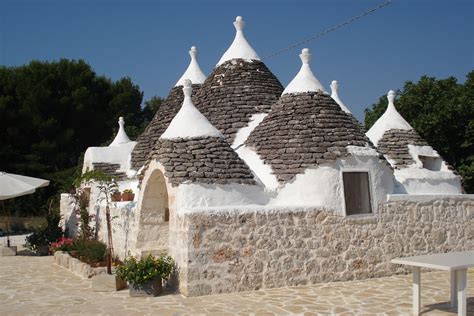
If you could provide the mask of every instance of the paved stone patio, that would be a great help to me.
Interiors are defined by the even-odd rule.
[[[361,281],[345,282],[262,290],[258,291],[190,298],[185,298],[179,295],[170,294],[154,298],[129,298],[128,290],[111,293],[97,293],[90,290],[91,280],[81,279],[65,269],[54,265],[51,257],[39,257],[18,256],[0,258],[0,315],[53,314],[116,314],[195,315],[201,314],[224,315],[285,315],[289,314],[318,315],[338,314],[343,315],[407,315],[411,313],[411,275],[398,276]],[[422,300],[424,315],[454,315],[455,311],[449,310],[447,302],[449,297],[449,277],[447,272],[422,273]],[[468,314],[474,315],[474,270],[469,270],[468,275]]]

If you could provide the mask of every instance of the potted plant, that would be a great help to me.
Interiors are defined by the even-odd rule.
[[[133,201],[135,194],[134,196],[133,190],[129,189],[125,189],[122,193],[122,201]]]
[[[116,190],[117,191],[112,192],[111,197],[111,201],[114,202],[120,202],[122,199],[122,193],[121,195],[120,191]]]
[[[130,284],[130,296],[135,297],[157,296],[162,293],[162,281],[168,279],[173,271],[175,266],[174,260],[169,256],[162,256],[155,258],[150,254],[144,258],[138,259],[132,255],[126,258],[123,265],[117,267],[116,274]]]

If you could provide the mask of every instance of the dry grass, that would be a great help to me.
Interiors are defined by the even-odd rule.
[[[43,217],[16,217],[12,216],[10,219],[10,229],[12,232],[17,231],[30,231],[35,228],[46,225],[46,219]],[[6,218],[0,215],[0,230],[5,232],[6,224]]]

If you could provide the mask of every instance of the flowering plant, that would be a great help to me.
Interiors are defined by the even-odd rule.
[[[73,249],[73,246],[74,242],[72,238],[63,237],[59,237],[61,238],[56,242],[52,242],[50,245],[50,253],[54,253],[57,251],[69,251]]]
[[[123,189],[123,193],[128,194],[133,194],[133,190],[131,189],[125,189],[124,191]]]
[[[169,256],[161,256],[157,259],[150,254],[147,257],[139,259],[133,256],[131,256],[125,259],[124,264],[117,267],[116,274],[123,279],[134,285],[139,285],[157,277],[159,277],[164,280],[167,280],[173,271],[175,266],[174,260]]]

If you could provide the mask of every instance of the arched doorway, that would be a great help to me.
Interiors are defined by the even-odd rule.
[[[160,170],[157,169],[153,171],[148,180],[144,185],[144,191],[139,215],[137,241],[137,249],[141,252],[145,251],[158,252],[167,251],[169,242],[169,214],[168,195],[165,178]]]

